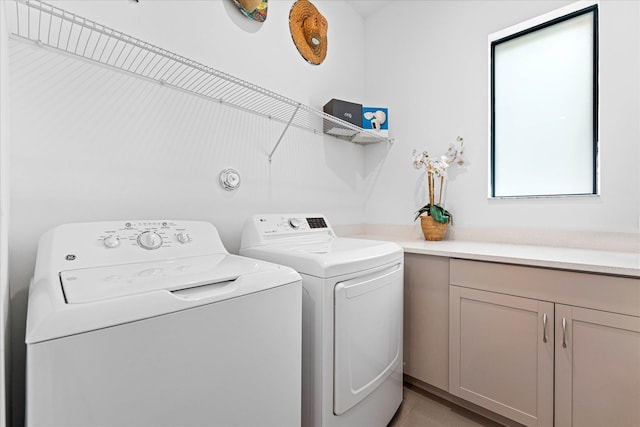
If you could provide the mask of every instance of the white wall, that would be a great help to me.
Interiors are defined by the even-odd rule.
[[[379,146],[367,151],[365,171],[377,171],[376,182],[366,203],[366,222],[372,224],[411,224],[416,209],[425,204],[424,174],[411,169],[411,154],[413,147],[439,156],[459,134],[465,138],[470,165],[449,182],[446,207],[454,213],[454,225],[461,227],[493,227],[624,232],[637,232],[640,197],[639,153],[640,79],[640,2],[604,0],[600,5],[600,156],[601,196],[556,199],[488,200],[488,35],[497,31],[568,4],[564,1],[395,1],[366,20],[367,76],[366,97],[375,94],[389,105],[390,126],[396,138],[396,147],[389,153]],[[539,157],[540,167],[544,168],[545,158],[555,154],[540,152]]]
[[[23,408],[24,334],[28,281],[33,269],[38,237],[49,228],[65,222],[124,219],[163,218],[208,220],[217,225],[228,250],[237,252],[242,224],[252,213],[288,211],[323,212],[336,224],[362,223],[364,148],[341,140],[291,128],[269,164],[267,157],[285,126],[155,84],[43,49],[34,44],[12,41],[10,45],[11,87],[11,232],[10,277],[15,381],[13,389],[14,425],[20,425]],[[327,58],[321,66],[310,65],[298,54],[288,30],[288,14],[293,1],[270,1],[267,21],[260,26],[243,17],[231,1],[144,1],[138,4],[128,1],[59,1],[57,5],[84,16],[317,108],[332,98],[355,100],[363,98],[364,44],[363,19],[342,2],[316,0],[315,4],[329,21],[329,45]],[[221,190],[217,175],[226,167],[236,167],[242,175],[242,186],[234,193]]]
[[[8,93],[9,89],[8,72],[8,36],[6,25],[4,8],[0,6],[0,391],[0,427],[4,427],[8,418],[7,411],[10,402],[7,398],[9,394],[9,366],[10,360],[9,353],[10,349],[9,310],[8,254],[8,230],[9,188],[8,184],[9,170],[9,129],[8,125],[9,119],[8,106],[9,100]]]

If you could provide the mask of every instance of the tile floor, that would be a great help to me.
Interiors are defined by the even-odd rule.
[[[476,427],[480,426],[491,427],[499,427],[500,425],[490,420],[421,390],[409,384],[405,384],[404,389],[404,399],[398,411],[387,427]]]

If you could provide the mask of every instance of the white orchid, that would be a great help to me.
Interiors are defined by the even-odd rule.
[[[448,167],[453,163],[459,166],[463,166],[466,160],[464,157],[464,141],[462,137],[458,136],[455,143],[450,144],[445,154],[441,155],[439,159],[434,159],[429,156],[428,151],[424,151],[420,153],[415,149],[413,151],[413,167],[416,169],[426,168],[427,172],[431,172],[439,176],[446,176]]]
[[[455,142],[450,144],[445,154],[436,159],[430,157],[427,151],[420,153],[415,149],[413,151],[413,167],[416,169],[426,169],[429,187],[429,204],[420,209],[417,213],[416,220],[422,213],[426,213],[435,217],[432,213],[432,208],[435,208],[433,214],[437,213],[438,221],[446,223],[452,215],[441,206],[443,197],[445,179],[447,174],[447,170],[452,163],[462,168],[465,164],[466,160],[464,156],[464,139],[458,135]],[[438,201],[435,205],[434,195],[435,179],[436,175],[439,179]]]
[[[430,161],[433,172],[436,175],[442,177],[446,176],[447,170],[447,169],[449,165],[445,156],[441,156],[441,158],[437,160],[434,160]]]
[[[465,162],[464,153],[464,140],[462,137],[458,136],[455,143],[450,143],[447,151],[444,156],[447,158],[447,162],[451,163],[455,162],[458,166],[463,166]]]
[[[415,169],[420,169],[427,166],[427,163],[429,156],[427,151],[423,151],[422,153],[418,153],[414,148],[413,153],[413,165]]]

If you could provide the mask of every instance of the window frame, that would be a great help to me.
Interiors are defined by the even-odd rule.
[[[599,49],[598,6],[597,2],[580,2],[493,34],[489,36],[489,98],[490,102],[489,111],[489,197],[493,199],[544,198],[586,196],[599,196],[599,87],[598,83],[599,65]],[[496,145],[495,124],[496,126],[495,95],[495,49],[498,45],[555,25],[583,15],[593,13],[592,66],[592,160],[593,164],[591,192],[586,193],[564,194],[496,195],[496,157],[495,153]]]

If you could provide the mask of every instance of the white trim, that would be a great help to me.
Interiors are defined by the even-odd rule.
[[[9,119],[8,106],[8,85],[8,28],[6,22],[5,2],[0,2],[0,395],[4,397],[0,401],[0,427],[5,427],[7,420],[7,411],[10,404],[9,381],[6,365],[10,359],[8,356],[10,331],[9,326],[9,287],[7,269],[8,271],[8,235],[9,195],[8,173],[9,157],[9,136],[8,123]]]

